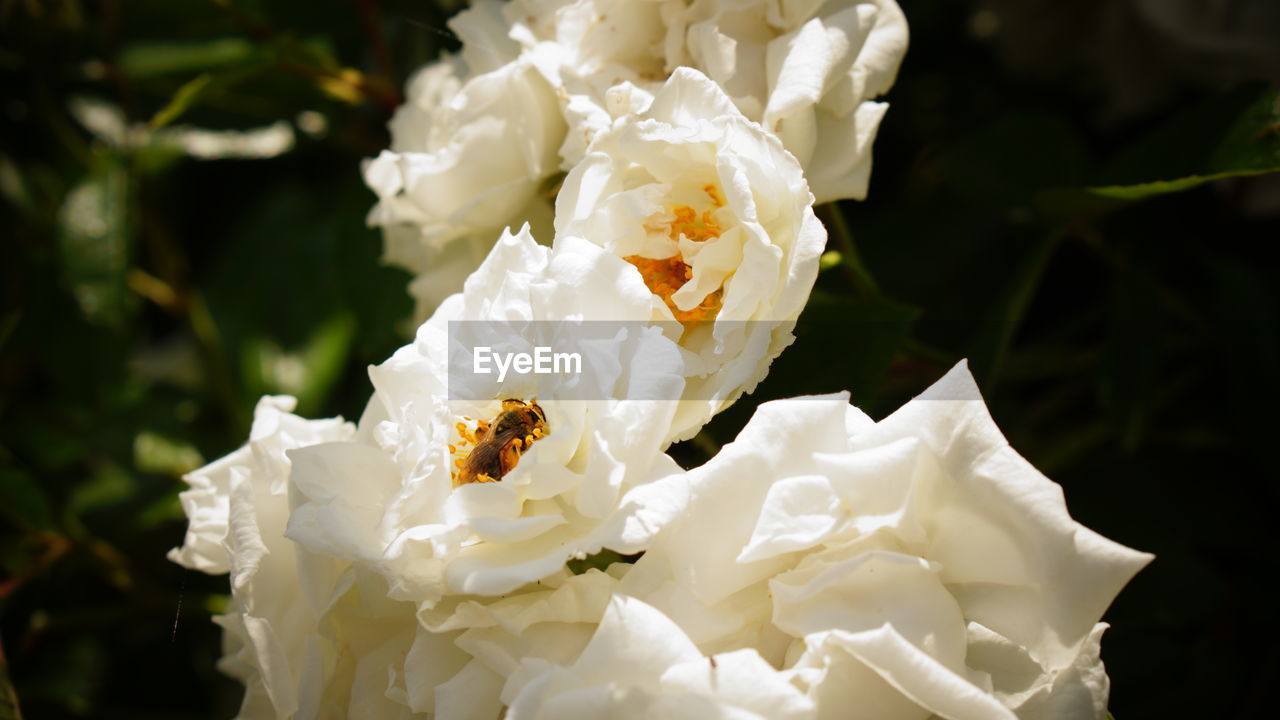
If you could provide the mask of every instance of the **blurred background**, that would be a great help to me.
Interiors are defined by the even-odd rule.
[[[1276,246],[1280,225],[1280,6],[1268,0],[902,0],[913,39],[876,146],[870,197],[818,210],[832,235],[819,282],[797,335],[763,386],[672,453],[693,465],[734,436],[758,401],[848,388],[858,405],[880,418],[967,357],[996,418],[1016,449],[1062,485],[1074,517],[1108,537],[1158,555],[1112,606],[1104,649],[1116,718],[1263,717],[1280,661],[1274,598],[1265,588],[1280,570],[1273,518],[1279,494],[1272,449],[1280,400]],[[182,569],[163,556],[183,538],[182,474],[243,444],[254,403],[262,393],[295,393],[303,415],[357,418],[370,391],[366,371],[409,337],[408,274],[379,264],[380,237],[363,223],[374,196],[362,184],[358,164],[388,144],[385,125],[408,73],[457,43],[444,24],[457,3],[398,0],[0,0],[0,719],[27,718],[227,718],[239,707],[239,686],[216,673],[220,634],[208,617],[224,605],[228,580]]]

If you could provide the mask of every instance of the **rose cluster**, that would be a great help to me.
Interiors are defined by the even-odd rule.
[[[411,288],[424,318],[413,341],[370,371],[374,391],[358,424],[299,418],[287,396],[260,400],[247,446],[189,475],[182,499],[191,527],[171,558],[189,568],[232,575],[221,668],[245,684],[242,718],[732,718],[1005,719],[1105,717],[1109,685],[1099,655],[1103,611],[1150,556],[1110,542],[1070,519],[1060,489],[1013,451],[997,430],[963,362],[916,399],[878,423],[850,405],[847,393],[762,403],[740,435],[699,468],[681,468],[666,452],[756,386],[787,345],[816,278],[826,236],[812,204],[866,194],[872,141],[906,45],[906,22],[893,0],[479,0],[450,23],[462,50],[417,72],[391,125],[392,147],[365,165],[365,179],[379,196],[369,220],[383,228],[387,257],[419,273]],[[567,396],[544,376],[519,374],[473,382],[462,395],[450,360],[458,326],[493,324],[536,335],[551,323],[615,323],[586,343],[589,393]]]

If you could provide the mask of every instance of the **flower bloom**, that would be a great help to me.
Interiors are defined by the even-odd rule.
[[[593,149],[593,143],[621,119],[642,113],[680,68],[694,68],[715,83],[744,117],[759,124],[796,158],[818,202],[865,197],[871,166],[871,147],[887,105],[873,100],[891,88],[907,45],[907,25],[894,0],[866,0],[777,5],[763,2],[587,0],[517,1],[502,6],[492,0],[482,0],[449,23],[462,42],[462,53],[423,68],[409,82],[406,103],[391,122],[392,146],[365,166],[366,181],[379,197],[369,222],[384,229],[386,259],[416,274],[411,290],[418,302],[419,320],[460,286],[461,278],[477,266],[501,228],[549,221],[546,200],[538,192],[558,168],[572,172]]]
[[[888,105],[872,100],[891,89],[908,44],[907,22],[894,0],[842,0],[799,3],[746,3],[712,0],[664,3],[663,14],[668,29],[664,45],[667,70],[686,64],[701,69],[731,96],[737,106],[749,117],[777,135],[801,163],[818,202],[865,197],[871,168],[871,146]]]
[[[1099,656],[1100,617],[1122,586],[1152,558],[1102,537],[1073,521],[1066,511],[1061,489],[1014,452],[997,430],[963,364],[922,395],[877,424],[848,404],[847,394],[777,401],[761,405],[737,439],[702,467],[646,488],[632,500],[654,511],[650,524],[665,524],[649,551],[623,579],[620,591],[644,600],[677,622],[706,653],[754,648],[773,666],[787,671],[819,708],[818,717],[861,718],[1104,718],[1109,687]]]
[[[290,450],[321,443],[352,439],[356,428],[340,419],[306,420],[291,414],[293,397],[265,397],[258,403],[248,445],[186,477],[191,487],[180,496],[191,523],[183,546],[169,553],[173,561],[211,574],[231,572],[231,599],[225,613],[214,618],[224,629],[223,650],[219,668],[246,685],[240,717],[318,718],[370,714],[379,718],[403,715],[410,694],[406,662],[414,670],[427,666],[418,660],[409,661],[411,647],[420,656],[433,646],[432,667],[441,685],[463,669],[470,658],[455,647],[440,646],[428,633],[418,631],[413,604],[389,601],[379,579],[357,576],[355,570],[331,558],[312,555],[284,537],[290,511]]]
[[[538,195],[542,184],[558,167],[557,151],[566,130],[554,91],[519,53],[516,44],[505,37],[509,29],[495,0],[481,0],[448,23],[464,44],[460,56],[448,56],[419,70],[409,79],[405,101],[390,122],[391,146],[364,166],[365,181],[379,198],[369,217],[370,224],[384,228],[385,259],[420,275],[410,289],[419,302],[420,319],[446,297],[461,289],[461,280],[482,261],[497,234],[506,226],[532,220],[549,221],[548,200]]]
[[[744,649],[709,658],[701,653],[680,627],[657,610],[636,599],[616,594],[584,648],[572,660],[561,664],[541,658],[524,658],[504,685],[503,700],[509,707],[508,718],[587,720],[603,717],[634,718],[730,718],[769,720],[800,720],[814,717],[814,702],[751,649]]]
[[[724,90],[743,114],[779,137],[803,167],[818,201],[865,197],[871,165],[871,146],[887,106],[873,99],[890,90],[908,44],[907,21],[893,0],[846,0],[780,4],[762,1],[682,0],[631,2],[624,0],[562,0],[550,3],[516,0],[506,10],[512,25],[510,36],[557,91],[569,129],[560,152],[565,169],[570,169],[581,159],[596,136],[610,125],[611,120],[644,104],[642,99],[630,105],[610,97],[610,90],[624,83],[642,95],[654,92],[679,67],[700,70]]]
[[[814,718],[815,705],[787,673],[776,670],[750,647],[707,657],[690,639],[686,630],[642,600],[622,593],[631,564],[615,563],[605,572],[590,570],[581,575],[558,574],[501,599],[453,599],[453,607],[419,613],[424,625],[441,634],[456,633],[455,645],[474,657],[475,677],[496,688],[510,718],[681,717]]]
[[[773,360],[794,338],[791,332],[815,281],[827,233],[812,211],[812,198],[800,166],[775,138],[744,117],[717,85],[695,70],[677,69],[642,114],[624,117],[595,140],[588,155],[567,176],[556,204],[557,245],[581,237],[628,261],[661,303],[655,303],[653,320],[683,325],[672,332],[690,354],[686,398],[677,421],[677,438],[691,437],[711,416],[757,385]]]
[[[708,717],[1029,719],[1104,718],[1109,686],[1100,657],[1101,615],[1122,586],[1151,559],[1081,527],[1067,514],[1060,489],[1013,451],[993,424],[967,370],[960,365],[921,396],[877,424],[849,404],[845,394],[764,403],[739,436],[706,465],[641,486],[624,501],[632,523],[647,530],[647,552],[637,563],[555,579],[501,599],[452,598],[451,605],[418,615],[434,632],[461,632],[456,641],[486,671],[514,718],[580,717],[647,712],[663,716],[684,705]]]
[[[654,299],[630,264],[585,241],[568,241],[553,251],[534,242],[526,229],[504,235],[461,293],[448,299],[419,330],[417,339],[370,372],[376,392],[360,424],[364,438],[296,450],[292,477],[300,500],[290,520],[288,535],[312,552],[332,555],[383,575],[394,599],[415,601],[428,610],[451,595],[497,596],[561,571],[566,561],[607,547],[624,552],[640,551],[620,510],[627,492],[679,469],[665,454],[675,405],[684,385],[679,347],[657,328],[646,326]],[[545,375],[478,376],[467,386],[450,363],[451,328],[498,327],[495,343],[524,341],[520,334],[502,330],[544,320],[552,330],[565,321],[634,320],[625,331],[594,339],[581,348],[586,364],[607,369],[592,376],[601,383],[588,397],[566,399]]]

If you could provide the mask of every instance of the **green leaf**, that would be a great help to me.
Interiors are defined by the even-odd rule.
[[[584,558],[570,559],[566,566],[576,575],[581,575],[593,569],[604,571],[611,565],[617,562],[622,562],[623,558],[617,552],[605,549],[600,552]]]
[[[815,290],[804,310],[795,329],[796,342],[775,360],[757,398],[759,402],[767,399],[771,387],[780,388],[778,396],[851,390],[857,397],[855,403],[864,403],[874,397],[893,358],[904,348],[911,329],[920,314],[918,309],[886,298],[854,298]],[[757,402],[745,402],[749,410]]]
[[[68,501],[68,508],[74,515],[81,516],[98,511],[111,506],[126,502],[137,495],[139,485],[135,477],[112,462],[105,462],[88,480],[76,486],[72,491]]]
[[[1026,315],[1057,244],[1057,236],[1049,236],[1038,242],[1026,255],[1017,270],[1010,278],[994,306],[985,316],[968,354],[975,374],[982,382],[983,387],[994,385],[1016,333]]]
[[[24,683],[24,694],[30,702],[56,703],[55,707],[61,706],[62,712],[52,714],[64,716],[88,716],[95,707],[94,700],[100,695],[104,681],[115,659],[104,649],[104,639],[90,633],[77,633],[69,642],[55,647],[52,651],[50,661],[56,662],[59,672],[42,674],[36,683]]]
[[[34,205],[32,195],[27,186],[27,182],[24,178],[22,170],[7,154],[0,153],[0,196],[15,207],[28,212],[34,209]]]
[[[890,365],[907,349],[911,331],[922,313],[919,309],[884,297],[856,298],[815,288],[794,329],[795,341],[773,361],[765,378],[756,389],[713,418],[700,434],[696,443],[677,444],[677,460],[688,465],[703,461],[718,450],[717,440],[724,441],[735,437],[761,403],[776,399],[848,391],[853,404],[873,415],[878,412],[877,402],[882,398]],[[704,446],[690,448],[680,447],[689,444]]]
[[[45,530],[53,528],[52,516],[44,489],[31,475],[16,468],[4,467],[0,469],[0,512],[36,530]]]
[[[1280,88],[1245,88],[1219,98],[1176,119],[1117,160],[1112,173],[1134,176],[1145,166],[1163,177],[1149,181],[1088,187],[1086,191],[1097,196],[1129,201],[1160,195],[1180,192],[1214,181],[1228,178],[1253,176],[1280,171]]]
[[[0,720],[21,720],[23,716],[20,710],[16,692],[9,678],[8,665],[2,647],[0,647]]]
[[[356,328],[354,317],[349,313],[342,312],[326,319],[298,349],[284,349],[271,339],[254,338],[245,343],[241,364],[248,401],[262,394],[286,394],[296,396],[299,401],[298,412],[304,415],[320,411],[326,398],[340,376],[351,350]]]
[[[1148,434],[1168,382],[1175,381],[1176,375],[1163,366],[1166,358],[1163,353],[1177,328],[1178,319],[1170,314],[1166,301],[1171,293],[1150,266],[1134,263],[1115,274],[1108,300],[1110,328],[1100,371],[1099,397],[1110,416],[1115,433],[1126,450],[1136,449]]]
[[[341,313],[329,319],[310,338],[302,353],[301,360],[306,372],[306,385],[298,392],[299,410],[305,414],[319,411],[341,374],[352,348],[356,326],[354,318],[350,313]]]
[[[213,70],[243,63],[254,55],[256,48],[246,38],[228,37],[195,42],[182,43],[162,42],[133,44],[122,51],[119,62],[122,70],[131,77],[140,79],[166,75],[180,75]]]
[[[182,521],[186,518],[184,509],[176,492],[155,500],[136,513],[133,521],[136,527],[146,529],[152,528],[162,523]]]
[[[135,467],[142,472],[162,474],[179,477],[205,464],[204,459],[196,448],[189,443],[178,440],[174,440],[153,432],[145,430],[135,436],[133,450]]]
[[[164,127],[211,97],[231,89],[255,76],[271,65],[276,60],[272,53],[264,51],[247,57],[244,62],[233,67],[199,75],[183,84],[175,93],[168,103],[155,114],[149,122],[149,128],[155,130]]]
[[[880,294],[878,285],[862,258],[850,228],[838,203],[829,203],[819,207],[820,217],[828,232],[828,247],[833,248],[820,258],[820,269],[826,269],[833,266],[843,266],[851,283],[860,294],[867,297],[874,297]]]
[[[134,303],[127,290],[126,273],[129,261],[129,244],[127,220],[129,195],[127,174],[120,158],[114,154],[107,157],[94,172],[68,193],[59,212],[59,244],[64,278],[87,319],[95,323],[115,327],[123,323]]]
[[[214,76],[206,72],[181,85],[168,104],[155,114],[149,122],[149,127],[154,130],[165,126],[181,115],[194,105],[213,82]]]
[[[1213,181],[1235,177],[1241,177],[1259,175],[1280,171],[1280,166],[1273,168],[1257,170],[1242,170],[1228,171],[1203,175],[1194,175],[1168,181],[1157,181],[1135,185],[1095,187],[1088,188],[1089,192],[1098,196],[1123,200],[1137,200],[1152,196],[1181,192]]]
[[[4,349],[3,348],[17,326],[22,314],[19,310],[11,310],[0,317],[0,349]]]

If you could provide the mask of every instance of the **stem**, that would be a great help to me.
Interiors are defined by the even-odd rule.
[[[995,337],[983,377],[987,387],[994,387],[1002,365],[1017,331],[1021,326],[1031,302],[1035,296],[1049,262],[1062,236],[1061,232],[1055,232],[1038,242],[1019,267],[1014,279],[1005,296],[1002,310],[993,320]],[[979,355],[976,349],[974,355]]]
[[[0,719],[7,720],[22,720],[22,715],[19,705],[17,695],[9,676],[7,660],[4,652],[2,640],[0,643]]]
[[[186,294],[187,320],[202,350],[208,370],[214,386],[215,394],[221,402],[237,436],[247,433],[247,418],[243,417],[238,403],[234,380],[223,350],[220,334],[201,293],[194,288],[188,288]]]
[[[383,30],[383,25],[379,22],[380,12],[378,0],[354,0],[365,33],[374,56],[375,67],[378,75],[386,79],[388,85],[394,85],[395,74],[391,55],[388,48]]]
[[[704,429],[694,436],[690,441],[692,445],[696,447],[705,454],[708,460],[715,457],[720,450],[720,446]]]
[[[854,288],[864,297],[878,297],[881,290],[860,256],[851,231],[836,201],[819,206],[817,210],[823,218],[831,237],[836,238],[841,256],[841,264]]]
[[[386,87],[382,83],[369,81],[364,74],[349,68],[343,68],[336,71],[327,68],[315,67],[307,63],[285,58],[277,60],[280,68],[303,76],[318,82],[326,82],[336,87],[347,88],[362,97],[377,102],[388,115],[401,104],[401,98],[388,77],[379,76],[375,79],[384,80]],[[242,12],[225,0],[208,0],[211,4],[223,12],[252,38],[292,52],[297,48],[290,36],[281,34],[277,29]],[[387,53],[388,70],[390,60]],[[385,43],[382,52],[386,52]]]

